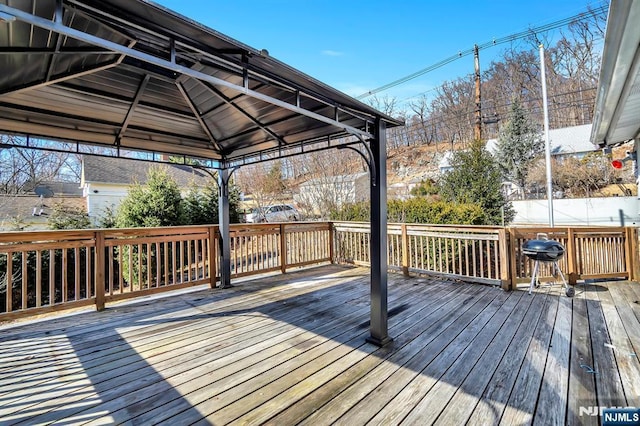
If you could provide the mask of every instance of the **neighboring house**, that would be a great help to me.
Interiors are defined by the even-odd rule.
[[[446,151],[442,156],[442,157],[439,162],[438,167],[440,174],[443,174],[452,170],[454,168],[451,166],[451,162],[453,155],[453,151]]]
[[[118,158],[109,158],[93,156],[83,156],[81,186],[86,201],[87,211],[90,217],[95,220],[107,214],[109,210],[115,212],[123,199],[127,196],[129,188],[136,183],[144,184],[147,179],[148,170],[152,167],[159,165],[150,162]],[[204,172],[185,165],[167,163],[160,165],[166,168],[169,174],[176,182],[184,195],[191,185],[202,186],[211,177]]]
[[[551,156],[558,159],[569,157],[582,158],[587,154],[598,150],[598,147],[591,143],[590,139],[592,124],[583,125],[549,130],[549,136]],[[497,148],[498,139],[489,139],[486,144],[486,148],[490,153],[494,153]],[[544,142],[544,132],[541,132],[541,137]]]
[[[37,185],[32,193],[16,195],[0,195],[0,231],[39,230],[48,229],[48,219],[57,203],[67,206],[85,210],[85,204],[82,192],[77,183],[69,182],[44,182]]]
[[[422,184],[424,179],[414,178],[407,182],[400,182],[389,185],[387,191],[387,196],[389,200],[406,200],[412,197],[411,192],[413,189]]]
[[[550,130],[549,134],[550,148],[552,157],[559,159],[565,158],[570,156],[572,157],[581,158],[590,153],[598,150],[598,148],[590,142],[592,124],[583,125],[564,128]],[[452,151],[447,151],[443,156],[439,164],[439,170],[441,174],[451,170],[450,162],[453,155]],[[488,151],[493,154],[496,151],[498,139],[488,139],[485,146]],[[544,140],[544,133],[540,133],[543,140]]]
[[[368,200],[370,191],[370,181],[368,171],[356,174],[324,177],[310,180],[301,184],[298,193],[294,195],[294,202],[308,214],[323,216],[329,213],[328,210],[334,208],[338,208],[345,204],[353,203]]]

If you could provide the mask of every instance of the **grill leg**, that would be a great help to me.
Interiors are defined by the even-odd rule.
[[[535,282],[537,277],[539,265],[539,261],[537,259],[535,262],[532,276],[529,289],[529,293],[531,296],[534,286]]]
[[[555,260],[554,265],[555,267],[558,272],[559,273],[564,285],[566,295],[569,297],[573,297],[573,296],[575,292],[574,288],[569,286],[567,281],[566,280],[564,275],[559,267],[557,260],[556,262]]]

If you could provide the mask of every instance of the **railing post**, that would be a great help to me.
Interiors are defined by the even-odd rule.
[[[639,277],[638,270],[638,250],[637,229],[630,227],[624,227],[625,245],[625,263],[628,274],[628,280],[634,281]]]
[[[407,226],[403,223],[401,226],[401,236],[402,254],[402,258],[401,262],[403,274],[406,276],[409,276],[409,243],[408,239]]]
[[[513,290],[517,288],[517,272],[516,261],[520,260],[516,254],[516,248],[517,240],[516,236],[515,229],[511,227],[508,228],[509,236],[509,259],[509,277],[510,281],[509,288]]]
[[[568,272],[568,276],[569,284],[576,285],[578,277],[577,258],[577,244],[575,236],[575,232],[573,228],[569,227],[567,229],[567,254]]]
[[[512,283],[510,275],[510,270],[511,258],[514,255],[510,252],[510,248],[508,234],[506,227],[499,230],[499,238],[498,242],[499,246],[500,278],[502,285],[502,290],[508,291],[512,289]]]
[[[630,253],[631,261],[631,271],[634,275],[629,280],[637,281],[640,277],[640,256],[638,236],[638,228],[629,227],[629,233],[631,245],[632,248]]]
[[[287,260],[286,241],[285,229],[285,225],[286,224],[282,223],[279,225],[280,229],[280,258],[281,262],[280,266],[282,275],[286,273]]]
[[[96,231],[94,236],[95,242],[95,263],[94,267],[95,269],[94,273],[95,283],[95,302],[97,311],[101,311],[105,309],[105,248],[104,231]]]
[[[216,242],[216,232],[215,227],[209,225],[208,230],[208,240],[209,238],[208,247],[208,262],[209,268],[210,288],[215,288],[217,280],[217,273],[216,250],[217,245]]]
[[[329,257],[332,264],[335,264],[335,254],[334,241],[335,243],[334,236],[334,227],[333,222],[328,222],[329,228]]]

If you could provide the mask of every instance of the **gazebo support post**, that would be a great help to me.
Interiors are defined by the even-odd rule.
[[[370,192],[371,214],[370,220],[371,232],[371,290],[370,301],[371,305],[370,320],[370,336],[365,340],[379,346],[385,346],[392,341],[388,334],[387,275],[387,227],[386,164],[386,123],[377,117],[374,136],[370,143],[370,147],[373,158],[371,160],[375,166],[376,173],[372,176]]]
[[[220,288],[227,288],[231,287],[230,279],[231,275],[230,246],[230,225],[229,202],[229,179],[230,175],[228,169],[222,169],[218,171],[219,196],[218,211],[219,209],[220,254],[219,258],[220,272]]]

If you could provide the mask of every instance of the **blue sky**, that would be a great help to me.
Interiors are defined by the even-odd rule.
[[[440,1],[418,0],[395,1],[319,0],[246,0],[242,1],[180,0],[154,0],[160,4],[257,49],[267,49],[272,56],[352,96],[356,96],[420,70],[478,44],[562,19],[584,11],[588,5],[596,8],[604,3],[598,0],[476,0]],[[473,73],[473,56],[466,56],[437,70],[378,94],[392,96],[401,101],[431,89],[445,81]],[[508,45],[505,44],[480,51],[481,69],[485,69]]]

